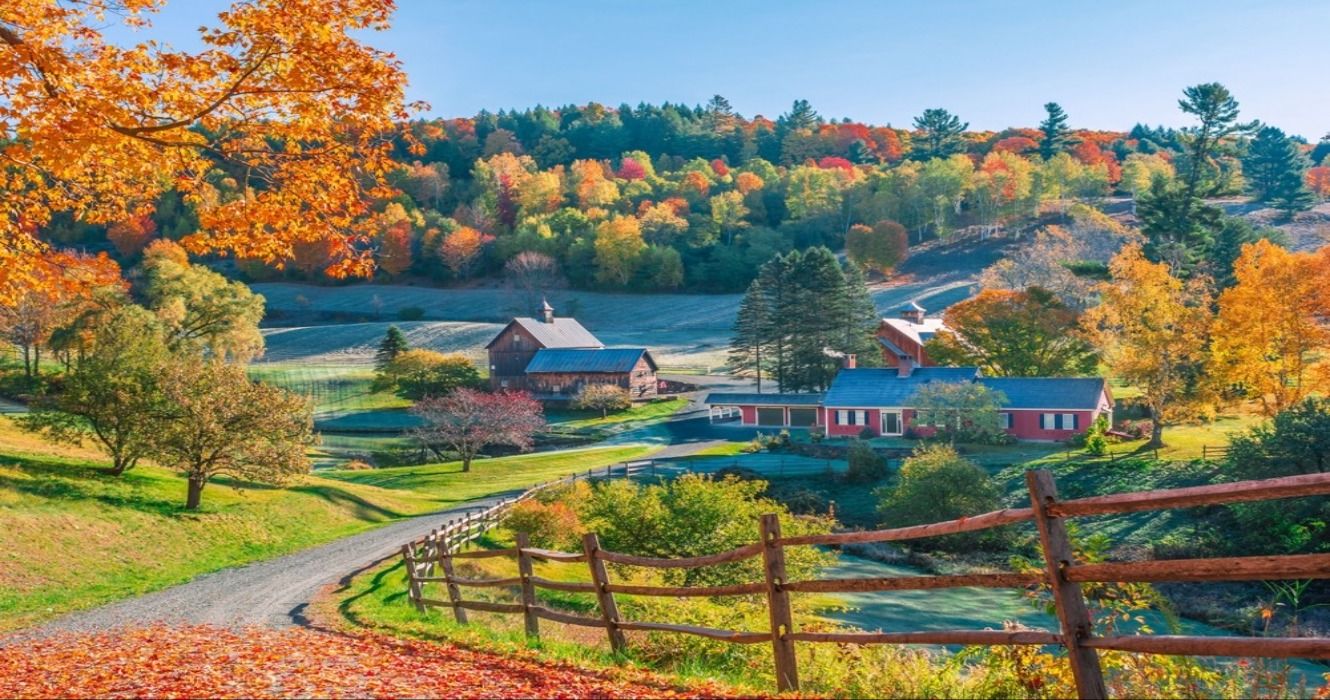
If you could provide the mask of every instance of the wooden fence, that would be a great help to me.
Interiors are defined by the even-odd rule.
[[[1091,564],[1076,563],[1065,525],[1067,518],[1330,494],[1330,473],[1264,480],[1060,500],[1050,471],[1030,471],[1026,475],[1031,507],[1014,508],[938,523],[873,531],[783,537],[775,514],[760,517],[758,541],[729,551],[691,558],[651,558],[603,550],[595,533],[585,535],[581,552],[559,552],[529,547],[525,533],[518,533],[513,549],[457,551],[470,532],[465,526],[450,527],[403,548],[411,599],[422,611],[428,607],[451,608],[458,622],[466,623],[468,610],[524,615],[527,635],[538,637],[540,620],[603,628],[614,651],[625,649],[625,631],[675,632],[742,644],[771,643],[779,691],[799,689],[795,643],[1019,645],[1058,645],[1065,648],[1080,698],[1103,698],[1107,692],[1097,652],[1103,650],[1179,655],[1330,659],[1330,639],[1314,638],[1175,636],[1171,635],[1095,636],[1080,584],[1094,582],[1229,581],[1330,578],[1330,554],[1263,556]],[[967,630],[912,632],[798,632],[792,616],[789,594],[935,589],[961,587],[1022,588],[1041,584],[1050,586],[1060,626],[1058,633],[1035,630]],[[975,531],[1026,522],[1036,523],[1045,566],[1040,574],[1009,573],[787,581],[784,549],[795,546],[825,546],[906,540]],[[764,595],[769,612],[769,630],[737,631],[622,619],[614,594],[662,597]],[[696,568],[744,560],[761,556],[764,574],[762,582],[717,586],[671,587],[617,584],[609,579],[606,562],[652,568]],[[598,599],[598,619],[554,611],[537,603],[536,589],[591,593]],[[468,580],[455,575],[455,559],[509,557],[518,560],[518,577]],[[533,561],[586,563],[592,583],[555,581],[533,575]],[[470,587],[511,587],[521,590],[520,604],[463,600],[461,590]],[[442,584],[447,599],[427,596],[424,587],[430,584]]]

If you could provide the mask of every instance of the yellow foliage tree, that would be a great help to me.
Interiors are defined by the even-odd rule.
[[[382,0],[255,0],[236,3],[201,33],[202,50],[188,53],[150,40],[124,47],[104,38],[103,30],[114,17],[142,32],[162,0],[109,0],[105,2],[54,2],[50,0],[7,0],[0,5],[0,122],[6,134],[0,159],[0,303],[38,282],[44,240],[37,234],[56,213],[68,212],[81,221],[102,225],[148,214],[162,193],[174,189],[196,208],[201,228],[183,242],[192,252],[222,252],[273,263],[291,258],[293,242],[334,238],[339,244],[332,274],[367,274],[373,267],[372,249],[364,244],[376,233],[368,204],[394,194],[386,178],[394,169],[391,134],[409,114],[403,102],[405,76],[397,59],[360,41],[363,31],[386,29],[393,4]]]
[[[1185,283],[1171,274],[1167,265],[1148,261],[1139,244],[1130,244],[1109,263],[1111,280],[1098,286],[1102,304],[1086,312],[1083,322],[1113,374],[1138,388],[1152,415],[1151,446],[1161,447],[1164,425],[1202,414],[1211,406],[1210,384],[1206,380],[1209,334],[1212,318],[1204,280],[1194,279]]]
[[[639,220],[632,216],[618,216],[602,223],[597,227],[594,245],[598,281],[623,287],[631,278],[638,258],[645,246],[643,239]]]
[[[1271,416],[1300,401],[1309,393],[1330,390],[1330,372],[1321,358],[1330,348],[1330,327],[1327,323],[1330,275],[1325,262],[1330,256],[1291,252],[1264,239],[1244,246],[1234,268],[1235,285],[1221,293],[1214,331],[1213,353],[1226,381],[1240,385],[1261,404],[1263,414]]]

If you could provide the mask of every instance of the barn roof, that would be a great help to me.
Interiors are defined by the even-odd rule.
[[[654,371],[657,367],[648,350],[641,348],[545,348],[537,351],[525,370],[527,374],[548,373],[630,373],[644,355]]]
[[[921,367],[913,370],[909,376],[902,377],[896,368],[861,368],[840,370],[826,393],[824,402],[825,406],[854,407],[908,407],[915,393],[920,387],[937,382],[966,382],[975,380],[979,374],[978,368],[932,367]]]
[[[554,317],[550,323],[528,317],[516,317],[485,347],[489,349],[512,325],[518,325],[529,334],[544,348],[602,348],[604,344],[600,341],[575,319],[568,317]]]
[[[900,332],[907,337],[920,344],[926,343],[930,339],[938,332],[947,329],[942,318],[925,318],[921,323],[902,318],[883,318],[881,322]]]
[[[819,393],[738,393],[714,392],[708,394],[704,402],[709,405],[735,406],[742,405],[806,406],[818,406],[822,401],[825,394]]]
[[[1041,377],[1037,378],[1015,377],[993,377],[979,379],[980,383],[1002,393],[1007,400],[1002,407],[1013,409],[1070,409],[1093,410],[1099,406],[1101,396],[1107,391],[1106,380],[1098,378]]]

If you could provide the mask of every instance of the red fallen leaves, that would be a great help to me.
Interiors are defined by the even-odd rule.
[[[176,628],[159,626],[93,634],[66,634],[0,647],[0,697],[35,698],[63,697],[156,698],[418,697],[427,698],[655,698],[696,697],[699,689],[689,691],[643,676],[628,680],[612,678],[610,674],[468,650],[451,645],[395,639],[375,634],[352,635],[307,629],[276,630],[255,628],[239,631],[205,626]],[[713,697],[724,693],[706,687],[699,692]]]

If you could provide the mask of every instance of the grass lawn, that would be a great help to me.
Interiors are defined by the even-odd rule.
[[[317,417],[387,410],[400,410],[408,408],[412,403],[390,391],[374,392],[371,387],[374,377],[373,367],[365,364],[344,363],[260,362],[248,367],[251,378],[269,383],[309,397],[314,400]]]
[[[6,545],[0,552],[0,632],[27,626],[64,613],[163,588],[207,572],[285,554],[365,530],[399,518],[432,512],[466,499],[518,488],[562,474],[611,463],[646,452],[646,447],[500,458],[477,463],[474,472],[463,475],[454,463],[379,472],[336,472],[333,479],[310,475],[284,488],[246,484],[241,492],[222,479],[206,488],[200,511],[184,512],[185,482],[168,470],[144,464],[119,478],[95,471],[106,462],[96,452],[68,446],[51,446],[18,429],[9,418],[0,418],[0,520],[6,532]]]
[[[686,405],[689,401],[684,398],[673,398],[636,404],[624,411],[613,413],[603,417],[594,411],[562,410],[551,410],[546,412],[546,418],[551,427],[563,431],[603,430],[627,425],[654,422],[668,418]]]

